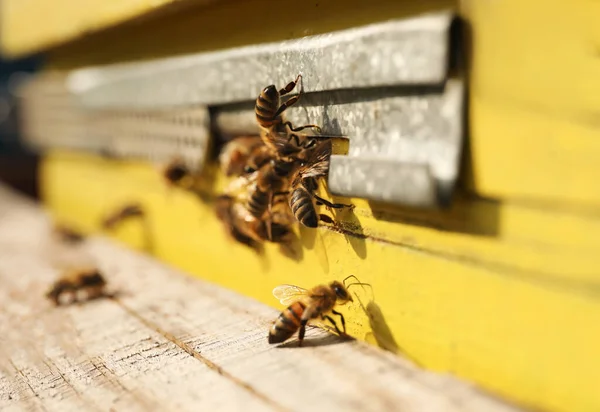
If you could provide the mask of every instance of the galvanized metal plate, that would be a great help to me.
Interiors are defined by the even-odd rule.
[[[100,68],[89,68],[76,71],[69,76],[69,89],[78,96],[84,106],[97,108],[174,106],[198,104],[211,106],[247,100],[254,100],[262,88],[269,84],[284,85],[302,72],[304,89],[308,92],[400,85],[441,84],[447,76],[449,60],[450,27],[454,18],[452,12],[443,12],[401,20],[397,20],[284,42],[266,44],[134,64],[124,64]]]
[[[65,111],[64,118],[77,127],[65,131],[62,136],[74,136],[73,147],[86,137],[88,147],[99,145],[121,156],[142,156],[158,159],[153,153],[161,152],[164,158],[172,155],[169,144],[193,136],[197,144],[184,151],[200,150],[198,167],[202,167],[208,145],[208,107],[213,114],[210,128],[234,135],[258,132],[253,110],[254,101],[262,88],[269,84],[285,85],[302,72],[304,81],[294,92],[305,91],[302,99],[285,114],[295,124],[316,123],[322,125],[324,135],[346,135],[350,140],[348,156],[332,155],[328,187],[335,194],[423,207],[448,204],[458,173],[464,130],[464,85],[459,72],[453,66],[453,79],[448,79],[457,50],[452,49],[452,28],[455,17],[450,11],[398,20],[290,41],[132,64],[123,64],[78,70],[68,74],[64,83],[68,104],[60,105]],[[180,115],[187,116],[190,110],[200,116],[185,130],[173,126]],[[54,115],[39,122],[67,125]]]
[[[464,133],[463,117],[464,113],[464,85],[462,79],[452,79],[440,86],[409,88],[398,87],[379,90],[357,90],[305,95],[299,103],[286,111],[287,118],[297,125],[312,123],[321,124],[323,134],[349,137],[349,151],[346,156],[332,155],[328,184],[330,191],[335,194],[421,207],[448,204],[458,173]],[[234,108],[218,111],[214,119],[217,128],[231,135],[258,132],[253,109],[241,110]]]
[[[35,78],[20,90],[19,97],[24,121],[24,133],[25,141],[29,146],[38,150],[57,148],[88,151],[115,157],[143,159],[158,163],[168,162],[174,157],[179,157],[194,170],[204,164],[209,144],[209,115],[206,107],[166,108],[151,110],[140,110],[134,107],[127,110],[91,110],[81,106],[74,96],[67,89],[64,75],[49,73]]]

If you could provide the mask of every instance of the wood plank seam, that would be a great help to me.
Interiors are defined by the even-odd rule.
[[[119,294],[115,298],[56,308],[40,298],[57,269],[49,266],[54,259],[32,241],[45,223],[34,206],[21,203],[6,209],[6,199],[0,187],[0,298],[7,301],[6,311],[0,312],[0,324],[6,324],[11,332],[3,335],[9,340],[0,349],[30,382],[30,389],[40,394],[27,397],[31,403],[37,401],[49,410],[79,410],[87,404],[96,404],[99,409],[147,409],[129,391],[138,389],[143,397],[150,396],[150,408],[189,410],[199,405],[250,407],[248,400],[252,399],[253,410],[362,410],[373,408],[381,410],[478,411],[472,399],[481,399],[487,410],[516,410],[510,406],[487,398],[474,386],[444,375],[423,371],[393,355],[356,341],[345,341],[317,329],[309,330],[307,348],[296,348],[293,341],[281,348],[268,345],[265,334],[278,311],[226,289],[188,277],[147,256],[127,250],[103,239],[88,238],[78,253],[89,254]],[[278,398],[282,402],[275,408],[248,390],[246,385],[262,394],[280,395],[287,388],[301,388]],[[26,404],[2,397],[0,407]],[[218,382],[227,383],[220,393],[214,385]],[[120,383],[114,384],[102,363]],[[63,323],[59,328],[47,326],[59,321]],[[84,402],[75,395],[75,391],[84,394]],[[196,374],[183,373],[190,366]],[[243,384],[234,382],[223,374],[231,376]]]
[[[141,316],[117,298],[110,298],[125,311],[137,319],[148,328],[155,331],[180,348],[185,352],[205,365],[212,370],[230,380],[266,403],[272,406],[275,410],[284,411],[289,411],[284,407],[266,395],[262,393],[247,383],[242,381],[226,371],[220,366],[203,356],[197,351],[180,339],[156,325],[149,320]]]

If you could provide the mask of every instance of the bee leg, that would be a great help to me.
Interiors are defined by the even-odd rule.
[[[268,215],[269,217],[267,223],[267,236],[269,241],[272,241],[272,207],[274,195],[273,192],[270,192],[268,206]]]
[[[300,74],[298,74],[297,78],[293,81],[287,84],[286,86],[279,90],[279,95],[281,96],[290,93],[295,87],[298,83],[302,77],[302,75]]]
[[[290,131],[297,132],[307,128],[314,128],[317,132],[321,133],[321,127],[317,125],[313,124],[310,124],[294,128],[291,122],[287,121],[283,123],[283,125],[289,127]],[[296,97],[292,98],[285,103],[280,107],[276,113],[278,113],[273,117],[277,117],[282,112],[290,106],[292,105],[287,103],[291,100],[293,100],[292,104],[293,104],[298,100],[294,98],[299,96],[294,96]],[[283,109],[281,108],[284,107]]]
[[[323,315],[323,318],[328,320],[334,327],[336,331],[340,336],[344,336],[346,335],[345,331],[343,332],[338,328],[337,324],[334,319],[327,315]],[[340,314],[336,312],[335,312],[333,313]],[[345,325],[344,328],[345,330]],[[343,320],[343,317],[342,318]]]
[[[339,209],[347,207],[347,208],[354,209],[355,205],[351,204],[350,205],[346,204],[338,203],[333,203],[326,200],[322,198],[315,194],[313,195],[318,203],[324,205],[328,208],[332,208]]]
[[[332,310],[332,313],[339,316],[342,324],[343,330],[343,334],[346,335],[346,327],[345,320],[344,316],[340,313],[334,310]]]
[[[304,339],[305,334],[306,326],[308,320],[302,320],[301,323],[299,330],[298,338],[299,342],[298,346],[302,346],[302,343]]]
[[[320,221],[331,224],[335,225],[335,222],[330,216],[322,214],[319,214],[319,217]]]

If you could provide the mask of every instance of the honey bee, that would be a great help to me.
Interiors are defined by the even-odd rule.
[[[327,285],[319,285],[309,290],[297,286],[285,284],[273,288],[273,294],[282,304],[288,306],[280,314],[269,330],[268,341],[271,344],[286,342],[297,330],[300,347],[304,338],[307,322],[315,323],[315,320],[328,321],[332,324],[338,334],[342,336],[347,336],[344,316],[333,308],[354,301],[348,290],[352,285],[363,285],[363,283],[357,282],[345,286],[346,281],[355,276],[350,275],[343,282],[333,281]],[[342,325],[341,331],[334,319],[329,314],[338,315]]]
[[[137,217],[144,217],[145,215],[143,207],[139,204],[133,203],[124,206],[108,216],[104,219],[102,223],[102,227],[107,230],[111,230],[115,228],[121,222],[130,218]]]
[[[173,186],[177,186],[188,189],[192,187],[195,181],[193,174],[182,158],[176,157],[164,167],[162,174],[168,185]]]
[[[249,162],[253,162],[251,168],[255,169],[259,168],[269,157],[268,148],[264,145],[261,136],[245,136],[237,137],[225,144],[219,155],[219,162],[222,172],[227,176],[241,176],[245,171]]]
[[[56,224],[53,228],[53,234],[61,241],[68,244],[74,245],[83,242],[85,238],[84,234],[64,225]]]
[[[348,205],[340,203],[332,203],[320,197],[315,193],[318,188],[318,179],[327,175],[329,168],[329,161],[332,149],[332,144],[330,140],[321,142],[311,150],[307,159],[295,172],[291,179],[289,199],[289,205],[292,213],[300,223],[307,227],[316,228],[320,219],[323,215],[317,214],[316,205],[324,205],[328,208],[353,208],[355,205]]]
[[[265,132],[276,131],[279,126],[287,126],[290,130],[296,132],[308,128],[313,128],[320,132],[320,126],[310,124],[294,128],[291,122],[283,120],[282,115],[285,110],[297,102],[301,96],[299,94],[290,98],[281,105],[281,97],[291,92],[302,78],[300,73],[295,80],[289,83],[283,88],[278,91],[275,85],[270,85],[264,88],[256,99],[255,108],[255,113],[258,124]]]
[[[274,212],[269,221],[256,218],[247,210],[245,206],[230,195],[222,195],[217,198],[216,207],[216,212],[217,216],[224,224],[229,235],[239,242],[258,250],[261,243],[267,240],[278,243],[287,243],[292,235],[290,228],[290,219],[286,220],[286,215],[277,211]]]
[[[59,305],[63,296],[69,296],[71,303],[80,299],[80,292],[84,292],[86,301],[105,295],[105,290],[106,282],[104,278],[97,269],[89,268],[91,269],[76,270],[68,273],[64,276],[56,281],[50,290],[46,293],[46,297],[51,300],[57,305]]]

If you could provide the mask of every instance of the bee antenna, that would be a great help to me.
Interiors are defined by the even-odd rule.
[[[359,282],[355,282],[346,286],[346,289],[348,289],[352,286],[358,285],[364,288],[364,286],[367,286],[371,288],[372,290],[372,285],[371,285],[368,283]]]
[[[346,277],[343,281],[344,286],[346,286],[346,281],[351,278],[354,278],[357,282],[361,282],[360,281],[355,275],[350,275]]]

